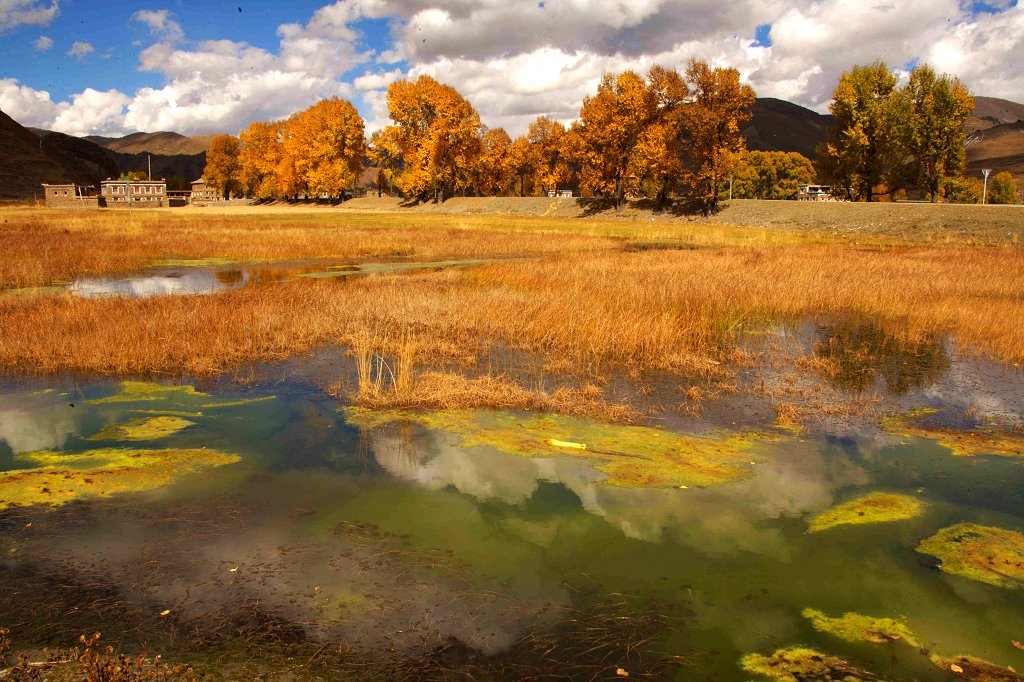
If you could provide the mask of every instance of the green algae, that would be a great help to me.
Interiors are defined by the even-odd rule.
[[[898,494],[875,492],[835,506],[811,519],[808,532],[818,532],[843,525],[858,525],[880,523],[911,519],[920,515],[925,507],[924,503],[910,496]]]
[[[127,411],[132,413],[162,416],[170,416],[187,418],[194,417],[202,417],[204,412],[198,411],[176,410],[142,409],[132,409]]]
[[[15,461],[29,468],[0,472],[0,510],[16,506],[39,505],[55,507],[80,499],[101,498],[116,494],[148,491],[164,486],[185,475],[236,462],[241,459],[238,455],[205,449],[173,449],[155,450],[124,448],[106,448],[77,453],[40,451],[16,455]]]
[[[166,385],[148,382],[136,381],[122,381],[119,386],[119,392],[110,396],[85,401],[86,404],[101,404],[150,401],[196,397],[209,397],[208,394],[197,391],[192,385]]]
[[[751,477],[750,465],[760,457],[759,451],[766,442],[777,441],[779,437],[775,435],[721,432],[705,436],[684,435],[651,427],[610,424],[588,419],[548,414],[543,415],[481,410],[420,412],[392,410],[376,411],[348,407],[345,412],[350,423],[368,430],[393,422],[417,423],[429,429],[448,432],[459,438],[461,447],[488,447],[508,454],[526,457],[571,457],[587,460],[607,476],[606,484],[627,487],[651,487],[666,488],[716,485]],[[574,447],[566,447],[559,443],[570,443]]]
[[[932,440],[949,449],[956,456],[969,457],[983,455],[990,455],[1014,457],[1024,457],[1024,432],[990,425],[983,425],[968,429],[956,429],[931,424],[926,421],[929,416],[935,414],[936,410],[928,408],[921,408],[908,413],[886,416],[881,421],[882,427],[891,434],[906,438],[916,437]]]
[[[86,440],[147,441],[161,439],[175,434],[195,424],[191,421],[177,416],[156,416],[133,419],[120,424],[108,425],[95,435],[91,436]]]
[[[850,642],[867,642],[877,644],[884,644],[901,640],[912,647],[920,647],[919,641],[902,619],[878,618],[851,612],[837,618],[833,618],[820,611],[806,607],[801,613],[817,631],[826,633]]]
[[[802,647],[793,647],[776,650],[769,656],[752,653],[744,655],[739,662],[745,672],[770,680],[780,682],[797,682],[802,680],[857,679],[878,679],[875,675],[855,667],[844,659],[826,654],[813,649]]]
[[[262,397],[234,399],[230,400],[206,402],[202,403],[201,407],[209,409],[218,408],[235,407],[267,402],[275,400],[277,396],[262,396]]]
[[[947,657],[937,654],[931,654],[928,659],[941,669],[951,672],[959,678],[970,680],[974,682],[1020,682],[1024,677],[1011,668],[1006,668],[972,656],[962,655]]]
[[[939,558],[942,571],[1004,588],[1012,589],[1024,586],[1024,535],[1017,532],[971,523],[961,523],[943,529],[920,543],[916,551]]]

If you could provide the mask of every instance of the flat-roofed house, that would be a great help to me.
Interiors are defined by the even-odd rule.
[[[196,204],[215,202],[220,199],[220,195],[217,190],[207,185],[203,177],[191,183],[191,203]]]
[[[95,193],[95,187],[88,187],[70,183],[52,184],[42,184],[44,195],[44,205],[48,208],[97,208],[97,201]]]
[[[117,180],[109,179],[101,182],[100,205],[110,208],[155,208],[167,206],[167,192],[165,180],[130,180],[122,178]]]

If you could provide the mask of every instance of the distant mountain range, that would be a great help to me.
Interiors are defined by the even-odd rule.
[[[187,182],[200,178],[205,166],[205,156],[213,135],[187,137],[173,132],[136,133],[120,138],[93,136],[78,138],[50,131],[25,128],[0,111],[0,198],[29,198],[40,192],[42,183],[71,182],[96,186],[100,180],[130,171],[146,171],[151,163],[154,177],[181,178]],[[968,146],[968,173],[979,176],[982,168],[992,168],[993,172],[1010,171],[1019,182],[1024,181],[1024,105],[996,98],[976,97],[976,109],[965,127],[970,136]],[[816,149],[832,126],[833,118],[786,101],[772,98],[759,98],[753,106],[753,117],[742,129],[749,149],[765,151],[795,151],[816,160]]]

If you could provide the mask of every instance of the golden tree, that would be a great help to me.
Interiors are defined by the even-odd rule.
[[[387,128],[389,138],[393,140],[401,159],[401,168],[396,178],[396,184],[406,194],[424,200],[432,195],[442,202],[446,196],[470,188],[481,149],[482,127],[479,116],[471,104],[452,87],[438,82],[424,74],[414,81],[401,80],[389,85],[387,96],[389,116],[396,124]]]
[[[515,180],[515,175],[512,165],[511,150],[513,143],[507,132],[502,128],[488,129],[482,140],[482,151],[478,161],[478,169],[477,190],[484,196],[505,196],[512,190]]]
[[[641,194],[657,198],[659,204],[667,203],[669,195],[683,173],[681,141],[682,127],[682,114],[689,91],[684,80],[676,70],[655,65],[648,73],[647,84],[650,95],[648,121],[637,143],[630,161],[630,175],[638,180]]]
[[[363,159],[366,151],[363,119],[349,101],[334,97],[319,102],[289,119],[283,128],[282,136],[283,156],[287,158],[295,177],[288,179],[304,187],[306,192],[315,196],[326,195],[330,197],[343,196],[346,191],[354,188],[363,167]]]
[[[509,152],[509,166],[514,178],[518,180],[519,188],[519,196],[525,197],[528,193],[532,195],[535,182],[535,175],[540,164],[540,160],[535,146],[531,144],[529,139],[525,135],[517,137],[510,147]]]
[[[282,152],[279,123],[254,122],[241,132],[239,137],[241,145],[239,156],[240,172],[240,181],[245,192],[249,195],[259,199],[268,199],[277,196],[280,191],[278,173]]]
[[[868,66],[854,66],[851,71],[843,73],[835,90],[829,109],[835,120],[835,130],[819,149],[823,174],[829,177],[834,186],[842,189],[849,199],[872,201],[887,169],[893,165],[893,154],[898,151],[894,141],[891,110],[898,78],[883,62],[878,61]]]
[[[690,87],[690,98],[682,117],[683,138],[682,145],[690,164],[684,176],[693,198],[704,213],[716,211],[722,179],[728,178],[738,158],[745,150],[744,140],[740,134],[740,126],[751,118],[750,108],[757,96],[751,87],[740,83],[739,71],[732,68],[711,68],[703,60],[692,60],[686,69],[686,78]]]
[[[532,148],[531,159],[534,165],[534,182],[533,195],[543,195],[549,190],[556,190],[571,179],[572,172],[564,148],[566,130],[562,124],[545,116],[540,116],[530,124],[526,138]]]
[[[231,135],[224,134],[214,137],[206,156],[206,164],[203,174],[206,184],[221,193],[226,200],[240,188],[239,139]]]
[[[796,199],[800,184],[811,184],[816,176],[812,160],[796,152],[752,151],[741,155],[733,172],[734,179],[733,196],[737,198],[764,199]],[[727,183],[723,182],[722,187],[727,187]]]
[[[617,210],[623,207],[629,179],[629,168],[633,153],[649,121],[652,107],[652,96],[643,78],[633,71],[626,71],[618,75],[606,74],[602,79],[594,96],[585,98],[577,122],[572,128],[576,131],[574,156],[580,167],[580,180],[583,190],[602,196],[613,196]]]
[[[378,197],[382,196],[385,185],[391,188],[396,174],[401,164],[400,152],[395,137],[396,129],[392,127],[387,129],[379,129],[372,134],[367,154],[370,164],[377,169],[376,177],[377,193]]]
[[[966,164],[966,137],[963,126],[974,110],[974,99],[960,80],[947,74],[938,75],[928,65],[919,65],[912,70],[908,83],[897,94],[890,109],[893,138],[890,143],[900,147],[910,169],[907,177],[925,190],[933,202],[938,201],[941,188],[947,179],[961,176]]]

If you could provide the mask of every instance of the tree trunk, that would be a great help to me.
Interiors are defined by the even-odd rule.
[[[615,206],[617,212],[622,210],[624,205],[624,194],[621,179],[616,178],[616,183],[616,194],[615,192],[616,200]]]

